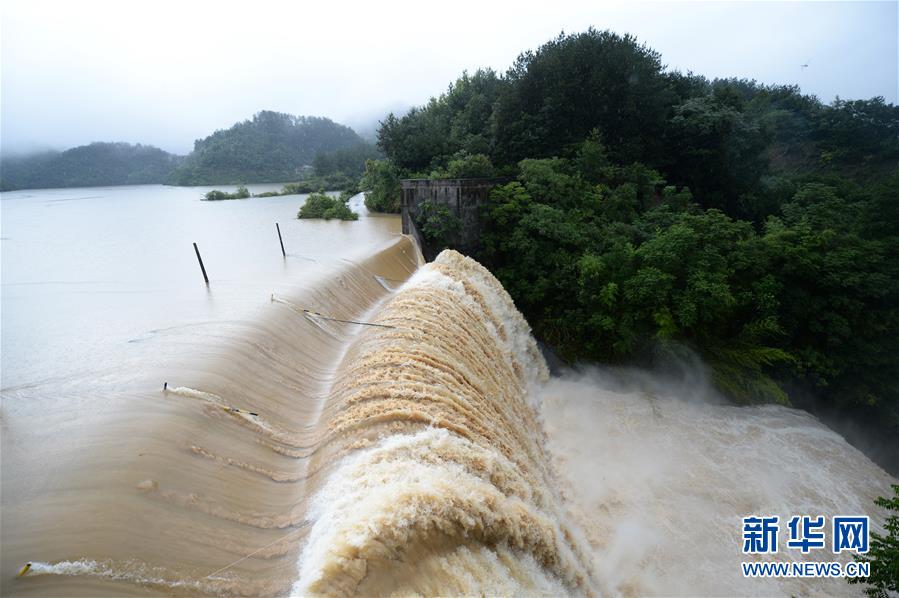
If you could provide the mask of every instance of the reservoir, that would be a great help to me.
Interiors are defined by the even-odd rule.
[[[372,247],[400,232],[396,217],[363,218],[359,223],[298,221],[296,215],[304,195],[210,202],[200,200],[211,187],[178,187],[143,185],[127,187],[32,190],[2,193],[3,388],[114,368],[136,347],[158,330],[235,318],[282,285],[291,283],[357,255],[371,253]],[[212,284],[206,289],[191,243],[198,243]],[[283,260],[274,223],[279,222],[289,256]],[[252,185],[253,193],[280,189],[280,185]],[[361,195],[355,205],[362,210]]]

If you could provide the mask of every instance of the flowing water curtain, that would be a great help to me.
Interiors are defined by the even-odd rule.
[[[567,521],[543,444],[543,433],[529,398],[529,385],[546,378],[547,371],[528,326],[505,291],[485,268],[455,252],[447,251],[419,271],[375,316],[373,322],[387,326],[364,330],[348,350],[330,394],[328,432],[343,439],[342,457],[312,501],[308,516],[314,523],[300,559],[300,575],[294,594],[378,594],[396,591],[429,594],[590,594],[596,591],[579,534]]]

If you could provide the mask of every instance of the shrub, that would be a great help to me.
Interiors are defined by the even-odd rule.
[[[365,170],[360,187],[366,191],[365,204],[369,210],[379,212],[400,213],[400,177],[396,168],[386,160],[367,160],[365,164]]]
[[[359,216],[348,207],[348,199],[331,197],[321,191],[309,195],[306,201],[299,211],[298,218],[302,219],[319,218],[328,220],[334,218],[342,220],[357,220]]]
[[[211,190],[205,194],[204,199],[208,201],[226,200],[235,199],[244,199],[252,196],[246,186],[240,185],[235,192],[231,193],[218,190]]]

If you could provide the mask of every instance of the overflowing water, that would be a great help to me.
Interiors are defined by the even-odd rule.
[[[699,380],[686,383],[639,371],[619,371],[590,368],[556,377],[541,390],[542,411],[554,464],[567,483],[564,490],[570,514],[589,539],[593,571],[602,582],[605,593],[640,595],[860,595],[861,590],[842,579],[744,579],[740,563],[758,558],[742,554],[741,518],[752,515],[778,515],[783,523],[794,515],[827,516],[868,513],[881,524],[885,513],[872,505],[875,497],[891,495],[890,483],[896,481],[846,441],[805,412],[774,405],[743,407],[730,406]],[[778,555],[765,555],[764,560],[850,561],[850,554],[832,555],[829,549],[807,553],[786,549],[784,528]]]
[[[687,385],[642,373],[589,369],[550,378],[528,327],[499,283],[480,264],[451,251],[424,266],[411,240],[395,234],[397,221],[365,218],[355,223],[296,223],[288,228],[287,247],[303,248],[275,266],[251,266],[269,255],[256,247],[261,235],[235,240],[253,260],[233,254],[230,282],[213,286],[205,309],[189,290],[167,308],[180,327],[165,327],[161,311],[132,328],[110,324],[85,348],[99,367],[80,360],[77,345],[48,349],[48,355],[71,362],[55,368],[35,346],[33,360],[22,357],[36,341],[14,337],[7,355],[7,285],[4,290],[2,588],[5,595],[228,595],[672,595],[859,593],[842,580],[766,581],[741,577],[740,518],[752,514],[869,514],[882,521],[871,500],[888,492],[891,478],[838,436],[804,413],[780,407],[733,408],[700,383]],[[155,278],[145,288],[123,275],[139,306],[151,304]],[[252,229],[249,202],[233,207],[195,204],[191,210],[236,210]],[[96,293],[100,305],[129,306]],[[275,212],[258,219],[260,229],[270,224]],[[13,577],[30,560],[29,575]],[[825,558],[784,553],[783,558]],[[171,279],[184,285],[188,271]]]
[[[342,451],[354,449],[335,467],[309,506],[312,529],[299,561],[300,576],[294,594],[470,594],[474,593],[531,594],[588,593],[594,586],[583,544],[566,520],[536,414],[528,400],[528,386],[546,377],[546,369],[526,325],[499,284],[478,264],[453,252],[445,252],[414,275],[401,291],[378,311],[374,321],[384,326],[363,331],[349,349],[329,395],[329,432]]]

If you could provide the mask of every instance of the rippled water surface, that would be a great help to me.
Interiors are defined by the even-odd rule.
[[[396,218],[373,217],[354,222],[295,220],[305,195],[211,202],[199,201],[208,188],[145,186],[38,190],[3,193],[0,199],[2,242],[2,387],[7,388],[116,367],[133,350],[128,344],[140,343],[165,330],[246,315],[262,296],[282,285],[296,285],[302,277],[340,265],[341,259],[371,253],[373,246],[400,232]],[[212,284],[206,288],[191,243],[197,242]],[[274,223],[279,222],[289,256],[283,260]],[[280,185],[253,185],[252,192],[279,189]],[[363,212],[360,195],[353,203]]]

